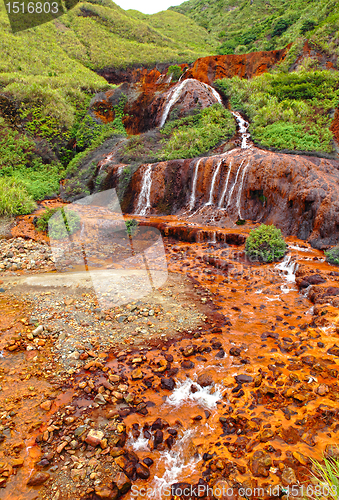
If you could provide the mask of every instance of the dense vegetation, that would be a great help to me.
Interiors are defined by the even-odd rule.
[[[250,131],[254,140],[263,146],[281,149],[308,151],[320,151],[328,153],[333,152],[333,134],[329,129],[332,120],[334,109],[338,106],[339,98],[339,76],[336,72],[326,71],[309,71],[302,69],[292,73],[268,73],[249,80],[241,80],[236,77],[215,82],[218,88],[228,99],[232,109],[245,114],[250,120]]]
[[[207,2],[203,0],[189,0],[178,6],[170,8],[171,10],[185,14],[205,28],[212,34],[218,37],[220,43],[218,53],[223,54],[244,53],[262,50],[272,50],[285,47],[288,43],[293,42],[300,37],[306,36],[313,42],[329,53],[339,55],[339,39],[337,35],[339,28],[339,9],[337,0],[279,0],[237,0],[220,0],[216,2]]]
[[[335,265],[339,265],[339,245],[336,246],[325,252],[327,262],[328,262]]]
[[[181,158],[192,158],[208,151],[214,147],[221,141],[225,141],[234,135],[236,131],[235,120],[231,113],[219,104],[215,104],[194,115],[171,121],[167,123],[161,132],[166,137],[162,142],[164,145],[159,154],[159,159],[167,160]]]
[[[247,256],[251,261],[268,262],[279,260],[285,255],[287,246],[282,235],[281,230],[272,225],[268,225],[262,224],[261,226],[251,231],[246,241],[245,250]]]

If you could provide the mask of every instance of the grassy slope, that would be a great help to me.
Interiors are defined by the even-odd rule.
[[[339,8],[337,0],[239,0],[220,0],[207,2],[203,0],[189,0],[178,6],[170,9],[184,14],[193,19],[220,39],[219,53],[247,52],[261,50],[270,50],[283,47],[294,41],[301,35],[305,34],[305,21],[313,21],[316,25],[314,29],[307,32],[307,37],[318,41],[324,50],[338,50]],[[281,34],[277,28],[278,24],[285,24],[286,29]]]
[[[84,128],[84,119],[92,93],[111,87],[107,82],[93,71],[110,66],[121,68],[131,65],[154,65],[158,62],[188,62],[215,51],[216,43],[206,30],[179,13],[163,12],[153,16],[138,15],[135,11],[126,12],[109,0],[93,0],[89,2],[81,2],[71,11],[54,21],[16,34],[12,34],[3,2],[0,3],[0,179],[9,178],[16,183],[13,189],[20,194],[24,188],[36,200],[56,193],[65,168],[76,152],[73,146],[76,141],[78,151],[99,144],[106,138],[118,133],[124,133],[121,120],[105,126],[98,126],[88,117]],[[17,211],[24,211],[21,204]]]

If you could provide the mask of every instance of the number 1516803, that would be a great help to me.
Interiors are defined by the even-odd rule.
[[[57,14],[59,11],[59,6],[57,2],[27,2],[8,2],[6,6],[8,14],[22,14],[26,13],[31,14],[49,14],[47,13]]]

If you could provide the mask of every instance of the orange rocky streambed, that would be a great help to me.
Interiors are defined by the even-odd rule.
[[[170,278],[161,288],[139,301],[102,311],[88,282],[84,278],[76,285],[68,282],[67,273],[62,283],[56,281],[53,274],[35,274],[34,280],[28,278],[37,270],[5,270],[1,273],[0,366],[0,499],[88,500],[126,498],[189,498],[180,495],[182,483],[214,487],[214,498],[237,498],[244,486],[251,498],[273,498],[272,485],[280,485],[280,496],[290,487],[310,484],[312,458],[321,458],[323,452],[339,457],[338,392],[338,279],[336,268],[324,262],[324,254],[296,240],[289,239],[289,253],[283,264],[254,265],[246,261],[242,245],[221,241],[196,243],[178,242],[166,236],[164,240]],[[218,495],[224,486],[234,488],[232,494]],[[165,486],[177,484],[168,495]]]

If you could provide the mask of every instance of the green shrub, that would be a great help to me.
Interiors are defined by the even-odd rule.
[[[167,137],[162,142],[164,145],[159,155],[160,159],[168,160],[179,158],[191,158],[199,155],[213,148],[222,140],[226,140],[233,136],[236,130],[234,118],[230,112],[219,104],[215,104],[194,115],[168,122],[160,132]]]
[[[48,223],[51,217],[55,214],[58,209],[54,208],[55,209],[47,209],[44,213],[39,216],[38,216],[36,224],[35,224],[38,231],[44,231],[44,232],[48,230]]]
[[[275,24],[272,31],[272,37],[279,36],[283,34],[288,28],[290,25],[290,23],[285,19],[279,19]]]
[[[300,33],[303,34],[307,33],[309,31],[313,30],[317,25],[316,21],[309,19],[307,19],[303,21],[300,27]]]
[[[287,246],[282,235],[281,230],[272,225],[262,225],[251,231],[246,241],[245,250],[247,256],[251,261],[268,262],[272,262],[281,259],[286,252]]]
[[[339,245],[337,245],[329,250],[324,252],[326,257],[326,261],[330,263],[335,265],[339,265]]]
[[[125,222],[127,233],[131,237],[136,235],[138,230],[138,226],[139,224],[137,220],[133,219],[129,219],[125,221]]]
[[[178,81],[182,73],[181,67],[178,65],[172,65],[168,67],[167,75],[172,75],[172,81],[174,82]]]
[[[242,80],[238,77],[220,80],[214,82],[219,91],[224,94],[232,109],[246,115],[250,122],[250,131],[253,140],[263,146],[284,149],[308,151],[319,151],[329,153],[333,152],[333,134],[330,129],[334,109],[338,106],[339,96],[339,76],[336,72],[326,71],[309,71],[304,69],[293,73],[267,73],[249,80]]]
[[[78,213],[74,211],[67,209],[61,208],[56,211],[51,217],[48,222],[48,227],[49,237],[53,239],[63,239],[75,233],[81,226],[81,219]]]
[[[7,215],[22,215],[31,213],[36,208],[36,204],[32,198],[28,193],[23,183],[12,178],[0,178],[0,216]]]

